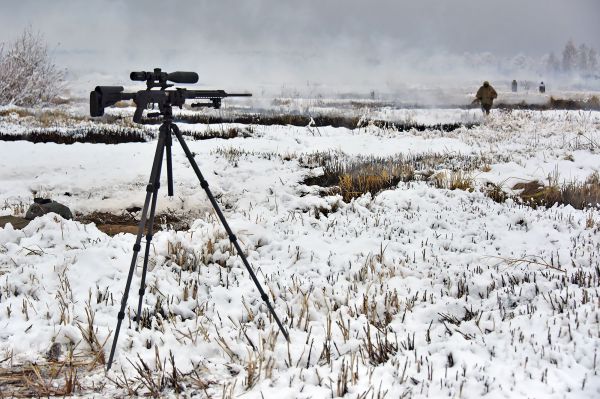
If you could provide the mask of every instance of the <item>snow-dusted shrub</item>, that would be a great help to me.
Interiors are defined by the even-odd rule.
[[[58,69],[54,64],[49,54],[48,47],[42,35],[38,33],[34,33],[29,29],[25,29],[17,39],[7,45],[0,45],[0,105],[12,104],[22,106],[30,106],[50,102],[58,96],[63,87],[64,77],[64,71]]]

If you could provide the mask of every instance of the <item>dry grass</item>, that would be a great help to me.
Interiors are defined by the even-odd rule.
[[[74,355],[71,351],[63,361],[49,361],[41,363],[31,363],[19,366],[15,365],[8,368],[0,368],[0,397],[23,398],[35,397],[68,396],[88,392],[100,391],[104,386],[89,387],[83,388],[78,377],[83,374],[88,374],[93,370],[97,370],[104,366],[96,360]]]
[[[254,133],[254,127],[251,125],[241,128],[233,126],[234,127],[229,127],[225,125],[221,125],[220,128],[211,126],[208,130],[202,132],[190,131],[183,131],[182,129],[182,134],[187,137],[190,137],[195,140],[203,140],[217,138],[225,139],[242,138],[246,138],[251,137]]]
[[[439,172],[433,175],[430,180],[436,188],[440,188],[452,190],[462,190],[472,192],[474,189],[474,182],[472,177],[470,173],[459,170],[449,172],[445,171]]]
[[[156,358],[155,361],[156,366],[152,367],[139,356],[136,362],[129,361],[136,374],[133,378],[128,377],[123,373],[122,377],[109,378],[110,381],[125,392],[130,396],[149,396],[155,398],[164,397],[165,391],[177,394],[180,394],[186,391],[186,385],[183,381],[183,377],[189,377],[192,373],[185,375],[177,368],[175,358],[171,351],[168,358],[161,359],[158,347],[154,346]],[[186,380],[188,380],[187,387],[201,386],[205,390],[208,385],[205,381],[191,377]],[[189,384],[190,379],[194,384]]]
[[[434,153],[411,156],[398,156],[385,158],[373,157],[361,157],[350,159],[334,154],[320,153],[300,157],[299,161],[309,167],[322,166],[324,171],[322,175],[305,179],[303,184],[312,185],[319,185],[323,187],[336,187],[346,202],[367,193],[374,195],[383,190],[395,187],[399,182],[420,181],[428,181],[436,187],[454,190],[459,189],[472,191],[474,187],[472,173],[485,165],[489,164],[490,160],[477,157],[454,154],[438,154]]]
[[[366,193],[370,193],[374,195],[381,191],[395,186],[401,181],[409,181],[414,179],[414,170],[406,165],[390,165],[386,168],[380,167],[373,165],[368,165],[365,167],[356,169],[340,175],[338,185],[344,201],[349,201]]]
[[[348,202],[367,193],[375,195],[383,190],[395,187],[399,182],[426,181],[439,189],[460,190],[472,192],[476,189],[474,174],[478,171],[489,167],[490,159],[458,155],[428,154],[406,157],[400,156],[384,158],[374,157],[359,157],[350,159],[341,154],[317,153],[296,157],[301,164],[313,168],[320,165],[323,169],[323,174],[306,178],[303,183],[307,185],[317,185],[331,189],[325,191],[324,195],[341,194],[344,201]],[[585,182],[569,182],[560,184],[557,171],[548,178],[548,185],[538,181],[522,182],[515,184],[511,189],[517,192],[515,196],[531,207],[543,206],[550,207],[556,204],[563,205],[570,205],[577,209],[595,208],[600,206],[600,174],[596,172],[588,177]],[[511,197],[500,185],[488,183],[480,190],[496,202],[502,202]]]
[[[596,172],[587,178],[585,182],[570,182],[560,185],[552,178],[548,185],[544,185],[538,181],[534,181],[523,183],[518,183],[513,186],[513,190],[519,190],[518,196],[527,204],[534,207],[541,206],[549,207],[556,204],[563,205],[570,205],[577,209],[595,208],[600,206],[600,175]]]
[[[34,114],[32,110],[27,108],[15,108],[13,109],[10,108],[6,109],[0,110],[0,117],[8,117],[15,116],[21,118],[33,116]]]

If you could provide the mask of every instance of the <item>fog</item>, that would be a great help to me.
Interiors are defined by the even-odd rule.
[[[473,84],[482,80],[529,79],[535,81],[548,77],[542,65],[544,55],[554,52],[558,57],[568,39],[600,50],[600,2],[596,0],[506,0],[501,2],[461,0],[447,1],[369,1],[349,0],[319,1],[191,1],[135,1],[115,0],[90,2],[61,0],[49,1],[22,1],[0,0],[0,40],[8,43],[27,27],[40,32],[48,43],[57,65],[67,69],[69,78],[84,88],[98,84],[126,82],[129,70],[147,70],[159,66],[166,70],[195,70],[201,75],[201,85],[279,91],[394,91],[410,88],[450,87]],[[513,67],[516,56],[524,59],[525,66]]]

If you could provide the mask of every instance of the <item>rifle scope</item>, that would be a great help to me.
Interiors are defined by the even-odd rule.
[[[191,72],[178,71],[170,73],[163,72],[159,69],[152,72],[141,71],[137,72],[130,72],[130,79],[134,81],[157,81],[161,82],[170,81],[175,83],[186,84],[190,84],[197,83],[199,78],[197,73]]]

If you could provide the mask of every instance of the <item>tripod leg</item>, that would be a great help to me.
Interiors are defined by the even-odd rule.
[[[146,278],[150,247],[153,236],[155,213],[158,195],[158,191],[160,186],[160,178],[163,153],[161,151],[160,163],[158,164],[158,168],[153,186],[153,190],[149,216],[147,225],[148,227],[148,232],[146,236],[146,241],[140,287],[139,292],[139,298],[137,310],[137,328],[140,328],[142,304],[146,286]]]
[[[201,187],[204,189],[216,213],[227,233],[230,241],[235,248],[250,276],[257,288],[262,298],[285,338],[289,343],[289,336],[274,310],[268,296],[264,291],[254,272],[246,258],[236,238],[226,220],[219,206],[211,192],[208,183],[204,178],[192,154],[184,140],[182,135],[177,126],[174,123],[171,128],[179,141],[192,167],[200,182]]]
[[[172,158],[171,154],[172,142],[171,129],[170,125],[167,129],[166,146],[166,156],[167,172],[168,196],[172,197],[174,192],[173,185],[172,162]]]
[[[133,249],[133,254],[127,279],[124,293],[122,299],[120,309],[118,315],[118,320],[106,370],[110,370],[113,361],[121,325],[125,315],[125,309],[132,280],[133,273],[135,268],[138,254],[141,248],[141,240],[146,223],[146,219],[151,196],[154,189],[154,182],[159,180],[158,175],[160,171],[165,143],[165,134],[161,132],[158,140],[151,172],[149,183],[146,188],[146,196],[138,229],[136,240]]]

